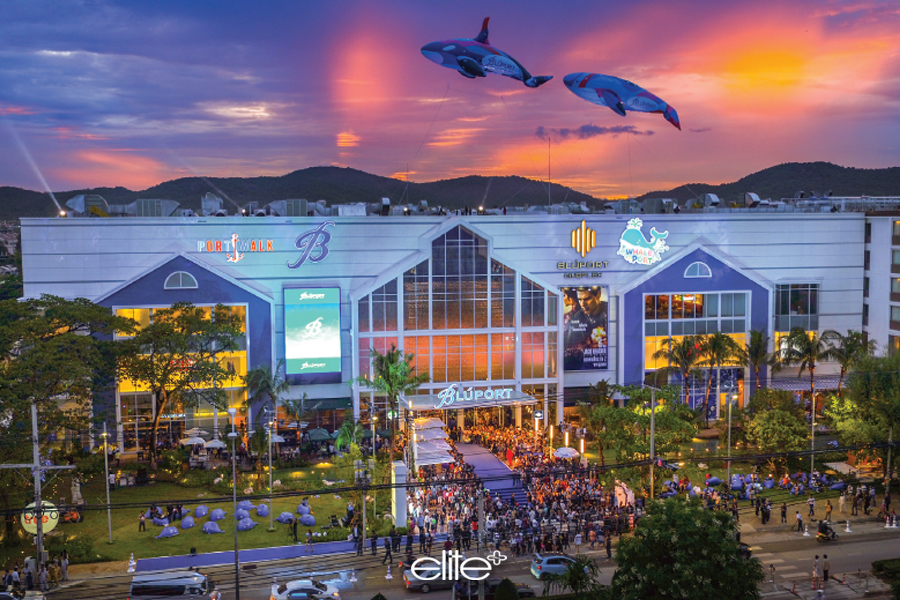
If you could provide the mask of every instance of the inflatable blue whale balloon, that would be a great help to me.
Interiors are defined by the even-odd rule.
[[[626,116],[627,111],[654,113],[661,113],[669,123],[681,130],[680,120],[675,109],[653,94],[631,82],[614,76],[583,72],[567,74],[564,78],[564,83],[568,89],[581,98],[595,104],[607,107],[622,116]]]
[[[486,17],[483,22],[482,30],[475,39],[450,39],[429,43],[422,47],[421,52],[425,57],[439,65],[456,70],[465,77],[470,79],[486,77],[487,73],[495,73],[521,81],[528,87],[536,88],[550,80],[553,76],[532,76],[527,69],[511,56],[491,45],[488,39],[488,24],[490,17]]]

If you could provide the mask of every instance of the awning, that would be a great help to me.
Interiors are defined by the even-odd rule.
[[[447,425],[441,420],[436,418],[420,418],[414,420],[413,423],[416,430],[441,429]]]
[[[312,430],[308,432],[309,438],[310,441],[315,442],[331,441],[332,439],[331,434],[328,433],[326,429],[318,428]]]
[[[423,453],[415,457],[415,463],[417,467],[436,464],[443,464],[455,462],[452,456],[446,452],[440,453]]]
[[[791,377],[793,378],[773,379],[769,381],[768,387],[772,389],[790,391],[807,392],[811,389],[809,377]],[[815,388],[816,392],[837,390],[839,385],[840,377],[836,375],[830,375],[828,376],[817,376],[815,379]]]
[[[406,397],[407,407],[413,411],[440,410],[450,410],[470,408],[488,408],[500,406],[516,406],[537,404],[542,402],[529,395],[511,388],[492,388],[476,390],[471,387],[464,388],[459,385],[453,385],[436,394],[426,395],[414,395]]]
[[[441,429],[434,428],[436,429],[427,429],[421,430],[417,429],[415,433],[418,440],[422,441],[435,440],[442,440],[449,436]]]
[[[434,440],[432,441],[420,441],[415,443],[416,451],[419,453],[429,453],[446,452],[450,450],[451,446],[446,442],[442,440]]]

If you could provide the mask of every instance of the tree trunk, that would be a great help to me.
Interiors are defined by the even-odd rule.
[[[394,444],[396,443],[397,435],[397,426],[396,422],[397,412],[396,408],[397,406],[397,401],[396,397],[391,397],[390,401],[391,407],[391,415],[392,437],[389,444],[389,461],[392,466],[394,459]]]
[[[711,384],[712,382],[711,377],[708,377],[705,395],[704,406],[704,419],[706,428],[710,427],[709,426],[708,412],[709,398],[711,390]]]
[[[153,422],[149,455],[150,459],[150,468],[155,471],[157,469],[158,447],[158,429],[162,414],[168,403],[168,397],[165,388],[161,388],[159,392],[156,394],[157,400],[156,413]]]

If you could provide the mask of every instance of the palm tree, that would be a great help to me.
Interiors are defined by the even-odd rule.
[[[412,362],[415,354],[411,353],[405,355],[392,344],[391,348],[383,355],[373,348],[369,351],[373,362],[374,379],[370,380],[366,377],[357,378],[357,382],[385,395],[389,402],[391,409],[392,438],[390,446],[389,460],[393,463],[394,455],[394,446],[397,435],[397,425],[396,418],[398,411],[398,401],[401,396],[414,391],[429,380],[428,373],[416,374]]]
[[[815,332],[809,332],[799,327],[791,330],[786,339],[786,343],[780,352],[780,362],[786,365],[799,365],[798,377],[802,377],[803,371],[807,370],[810,375],[811,407],[811,421],[815,420],[816,409],[815,390],[815,369],[819,362],[833,359],[836,355],[835,350],[824,336],[820,336]],[[834,337],[828,334],[828,338]]]
[[[359,421],[352,419],[345,419],[338,431],[338,435],[336,439],[336,447],[341,448],[355,444],[363,437],[365,430]]]
[[[248,429],[252,427],[253,415],[251,415],[252,405],[262,400],[268,401],[264,406],[269,408],[273,414],[277,413],[281,394],[289,390],[289,383],[282,377],[281,373],[285,362],[279,359],[274,374],[268,364],[249,371],[244,378],[244,383],[248,390],[248,395],[243,407],[251,421],[248,425]],[[255,415],[257,421],[259,414],[263,407],[262,405]]]
[[[543,596],[551,595],[555,588],[560,592],[570,588],[575,596],[587,595],[600,589],[600,585],[597,581],[600,571],[599,567],[593,559],[585,555],[578,554],[574,557],[574,561],[567,561],[565,571],[559,574],[545,574],[541,578],[545,583]]]
[[[719,331],[702,338],[702,347],[704,356],[703,365],[715,370],[716,374],[717,394],[717,400],[720,394],[720,370],[722,365],[736,362],[739,363],[743,361],[744,349],[731,337]],[[708,413],[709,399],[712,383],[712,378],[708,376],[704,406],[705,421],[708,428]]]
[[[875,341],[870,341],[865,333],[849,330],[846,336],[842,335],[838,332],[833,330],[828,330],[822,334],[821,339],[829,342],[833,351],[832,358],[841,364],[838,389],[838,395],[842,398],[842,386],[848,371],[856,365],[863,358],[874,354],[876,347]]]
[[[307,410],[306,404],[308,397],[305,392],[302,397],[297,399],[282,399],[282,407],[288,419],[297,423],[296,433],[298,442],[301,434],[301,422],[307,419],[310,415],[311,411]]]
[[[770,355],[768,350],[770,339],[763,330],[751,330],[749,341],[745,345],[743,352],[745,361],[754,373],[755,385],[756,390],[761,389],[760,370],[762,365],[770,363]]]
[[[694,373],[701,362],[703,354],[701,336],[688,335],[681,337],[670,337],[662,341],[664,347],[654,353],[652,357],[654,360],[665,359],[668,365],[659,369],[667,374],[675,372],[681,374],[685,392],[685,402],[690,406],[690,394],[689,377]]]

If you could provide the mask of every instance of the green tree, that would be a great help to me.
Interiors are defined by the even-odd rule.
[[[338,431],[338,435],[336,439],[336,448],[343,448],[352,445],[357,445],[362,440],[365,430],[361,423],[357,420],[350,418],[344,420]]]
[[[500,582],[494,592],[494,600],[519,600],[519,594],[516,585],[509,578],[503,578]]]
[[[5,277],[0,282],[0,301],[13,300],[23,297],[24,293],[22,270],[21,233],[18,229],[18,236],[16,248],[16,252],[11,258],[10,263],[16,267],[16,272]]]
[[[251,423],[258,421],[260,412],[265,408],[276,414],[280,403],[281,395],[289,390],[290,386],[281,374],[284,366],[284,361],[279,359],[274,374],[269,365],[263,365],[247,372],[244,382],[248,390],[247,398],[244,404],[244,410],[251,419]],[[253,404],[261,404],[255,415],[251,415]]]
[[[394,459],[394,447],[397,437],[397,426],[398,404],[399,398],[418,389],[421,385],[429,380],[427,373],[416,374],[413,366],[414,354],[410,353],[405,355],[392,344],[391,348],[383,355],[373,348],[369,350],[373,360],[374,378],[360,377],[356,382],[386,396],[390,405],[392,414],[391,424],[392,428],[392,440],[390,445],[389,458],[392,463]]]
[[[840,444],[846,446],[858,446],[884,442],[888,441],[889,427],[879,414],[866,414],[851,395],[833,397],[824,410],[836,433]],[[884,460],[886,456],[886,448],[862,448],[856,451],[856,455],[861,458]]]
[[[758,391],[761,387],[760,370],[763,365],[769,364],[771,356],[768,350],[770,339],[764,331],[756,330],[750,330],[749,341],[745,344],[743,352],[745,362],[754,374],[755,388]]]
[[[758,447],[759,451],[764,454],[797,451],[803,449],[809,438],[809,433],[803,420],[791,413],[780,409],[774,409],[756,413],[749,421],[746,434],[747,440]]]
[[[815,372],[817,365],[821,362],[831,360],[835,357],[834,349],[828,341],[833,335],[839,335],[832,331],[826,331],[821,337],[815,332],[808,332],[801,328],[793,328],[785,340],[785,344],[779,351],[779,361],[784,365],[793,365],[799,367],[798,377],[802,377],[804,370],[808,371],[810,376],[811,408],[811,418],[814,422],[817,409],[815,386]]]
[[[237,349],[236,339],[241,333],[241,317],[224,305],[217,305],[211,311],[186,303],[178,303],[169,308],[154,311],[152,322],[138,332],[126,343],[131,350],[124,354],[120,367],[123,376],[133,380],[153,393],[156,399],[156,415],[153,421],[150,451],[151,467],[156,468],[158,429],[161,417],[175,404],[185,408],[198,403],[202,397],[219,410],[226,408],[227,397],[224,391],[216,386],[214,382],[228,379],[232,374],[219,363],[218,354]]]
[[[857,331],[849,330],[846,337],[836,331],[830,330],[822,334],[822,339],[830,344],[832,348],[831,358],[839,362],[840,366],[840,372],[838,390],[838,396],[843,398],[843,384],[848,373],[859,361],[868,356],[874,355],[876,345],[874,341],[869,340],[867,334]]]
[[[311,412],[308,408],[308,396],[305,392],[300,398],[293,399],[289,398],[282,399],[282,406],[286,416],[290,420],[296,422],[297,426],[295,430],[298,442],[301,436],[302,422],[311,417]]]
[[[859,409],[858,414],[861,419],[870,426],[880,427],[882,432],[895,442],[900,431],[900,354],[889,354],[881,357],[867,356],[859,360],[848,381],[849,399],[853,400]],[[886,476],[887,474],[887,461],[883,461]]]
[[[621,538],[615,551],[618,568],[613,577],[610,597],[622,600],[654,600],[692,598],[704,598],[720,600],[756,600],[760,598],[758,586],[765,576],[758,559],[745,560],[739,556],[739,545],[735,538],[736,524],[729,512],[704,510],[698,501],[685,502],[679,497],[650,503],[648,511],[635,528],[634,536]]]
[[[543,595],[547,596],[552,594],[556,595],[569,589],[577,596],[591,596],[592,592],[598,592],[602,587],[596,580],[600,573],[600,569],[592,558],[585,555],[576,555],[573,562],[566,562],[565,572],[558,574],[547,574],[543,575],[544,585]]]
[[[686,335],[688,336],[671,337],[662,341],[663,347],[653,354],[653,360],[659,360],[663,359],[667,361],[667,365],[659,370],[667,374],[676,373],[681,374],[685,395],[685,403],[690,407],[690,390],[689,379],[691,375],[695,374],[703,359],[702,336]]]
[[[720,394],[720,371],[722,366],[728,364],[742,364],[744,357],[744,349],[730,336],[720,332],[716,332],[701,338],[703,357],[702,365],[715,370],[717,387],[716,397],[718,406]],[[707,383],[704,404],[704,419],[708,428],[709,399],[712,383],[712,377],[707,377]]]
[[[39,438],[44,442],[50,434],[57,434],[64,430],[85,434],[93,425],[93,399],[114,376],[115,359],[110,359],[119,348],[111,340],[114,331],[129,333],[135,325],[133,321],[112,315],[110,310],[84,299],[68,300],[52,296],[22,301],[8,300],[0,302],[0,462],[7,464],[29,463],[32,459],[32,406],[37,409]],[[0,470],[0,511],[22,508],[31,494],[13,470]],[[12,512],[4,512],[7,516],[5,540],[14,534]],[[46,448],[42,446],[42,456],[46,456]]]
[[[604,448],[601,436],[605,430],[604,411],[595,414],[595,409],[599,407],[612,407],[612,402],[608,380],[602,380],[596,384],[589,385],[587,401],[579,402],[577,406],[578,413],[584,426],[598,441],[599,460],[601,465],[605,465]]]

